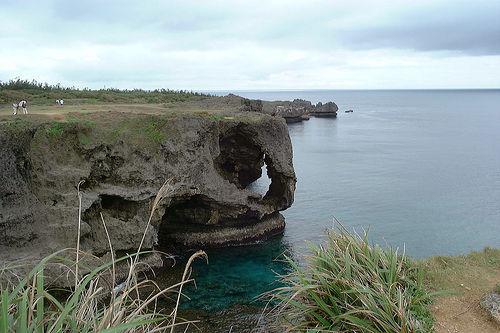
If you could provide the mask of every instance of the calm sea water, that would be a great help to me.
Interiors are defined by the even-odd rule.
[[[286,100],[301,98],[314,102],[334,100],[341,110],[337,119],[312,119],[306,122],[288,125],[294,152],[294,165],[298,180],[294,205],[285,212],[287,227],[283,237],[260,245],[209,252],[210,264],[197,263],[194,272],[199,290],[189,292],[193,299],[184,306],[214,311],[251,302],[253,297],[273,287],[276,273],[283,273],[288,268],[283,263],[274,261],[284,251],[299,254],[304,252],[306,241],[320,242],[326,229],[331,227],[334,216],[350,228],[369,228],[371,240],[383,245],[405,247],[408,254],[415,257],[460,254],[490,246],[500,248],[500,90],[456,90],[452,91],[298,91],[276,92],[234,92],[247,97],[268,100]],[[254,186],[265,188],[268,180],[262,179]],[[354,109],[353,114],[342,113],[347,109]]]

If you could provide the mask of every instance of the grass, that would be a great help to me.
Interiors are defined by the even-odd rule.
[[[466,255],[452,256],[437,256],[421,260],[420,264],[425,273],[426,284],[430,290],[441,290],[445,291],[432,303],[432,309],[435,320],[435,328],[437,332],[498,332],[498,327],[490,318],[486,312],[481,309],[480,302],[484,296],[498,288],[500,273],[500,249],[486,248],[481,251],[473,252]]]
[[[53,121],[46,129],[46,134],[50,137],[61,137],[64,132],[66,124],[62,122],[57,122]]]
[[[135,144],[142,149],[150,148],[154,148],[165,140],[167,137],[177,131],[171,123],[171,118],[167,115],[133,115],[118,117],[113,122],[107,121],[101,122],[91,118],[85,114],[69,114],[63,118],[46,122],[42,122],[43,130],[46,137],[50,139],[60,139],[66,135],[76,136],[80,145],[85,146],[92,144],[93,142],[100,143],[108,143],[113,144],[120,140],[124,140],[131,144]],[[27,121],[17,117],[14,121],[6,122],[6,127],[10,130],[21,130],[31,124]]]
[[[456,292],[465,291],[472,292],[476,289],[478,295],[494,286],[499,281],[500,265],[500,249],[486,248],[484,250],[460,256],[436,256],[424,260],[421,264],[426,273],[426,282],[431,288]]]
[[[140,264],[139,257],[148,253],[140,251],[153,214],[160,201],[165,197],[169,190],[169,183],[165,183],[155,199],[149,221],[136,254],[114,259],[114,254],[104,219],[101,214],[102,222],[107,235],[112,260],[90,270],[83,264],[85,255],[79,251],[79,240],[81,220],[81,209],[82,195],[78,190],[80,207],[78,225],[78,237],[76,251],[70,250],[76,257],[67,255],[68,250],[61,250],[43,259],[24,277],[15,277],[14,282],[10,273],[15,267],[10,267],[0,270],[0,332],[133,332],[147,332],[168,331],[173,332],[176,327],[186,328],[192,322],[177,322],[177,309],[181,299],[183,285],[190,282],[189,275],[189,267],[195,258],[206,255],[202,252],[197,252],[189,259],[180,282],[165,289],[160,289],[152,280],[138,278]],[[69,276],[74,276],[74,288],[65,291],[68,295],[62,300],[57,297],[61,290],[51,289],[45,280],[47,268],[54,264],[65,268]],[[159,311],[156,306],[156,301],[170,293],[175,293],[176,299],[169,311]],[[128,273],[123,282],[118,283],[116,276],[116,265],[128,263]]]
[[[161,143],[165,138],[165,134],[162,129],[162,128],[164,124],[159,124],[157,119],[152,119],[152,120],[146,123],[143,132],[147,139],[155,143]]]
[[[90,139],[87,133],[91,128],[95,127],[95,123],[93,121],[85,119],[79,119],[75,117],[68,117],[63,121],[52,121],[45,125],[45,131],[46,135],[50,138],[58,138],[62,137],[65,132],[73,132],[78,134],[79,139],[81,143],[90,142]]]
[[[281,278],[285,286],[270,292],[271,300],[279,302],[271,309],[271,313],[283,332],[368,332],[378,333],[429,332],[432,327],[432,318],[428,306],[433,295],[426,290],[424,280],[424,271],[416,262],[394,249],[384,249],[369,244],[366,234],[362,237],[350,233],[340,226],[337,230],[328,232],[326,245],[322,246],[311,246],[312,254],[308,257],[305,267],[300,266],[288,259],[293,268],[291,273]]]
[[[16,118],[11,121],[5,123],[5,128],[9,131],[16,133],[22,131],[23,131],[30,127],[30,122],[28,121],[24,118]]]
[[[156,116],[147,115],[149,116],[124,118],[116,121],[117,122],[111,125],[115,127],[111,130],[102,131],[100,140],[115,142],[118,140],[123,139],[130,143],[134,142],[139,146],[143,148],[157,147],[157,145],[163,142],[170,135],[177,134],[177,129],[173,126],[169,117],[164,115],[154,115]]]

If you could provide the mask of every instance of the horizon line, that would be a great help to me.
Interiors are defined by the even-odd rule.
[[[289,92],[312,91],[448,91],[471,90],[500,90],[500,87],[493,88],[304,88],[306,89],[294,88],[289,89],[287,88],[283,89],[279,88],[263,89],[209,89],[193,90],[191,91],[208,92],[273,92]]]

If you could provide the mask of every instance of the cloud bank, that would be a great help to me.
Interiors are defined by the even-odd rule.
[[[298,1],[201,1],[66,1],[58,0],[20,1],[0,0],[0,80],[18,77],[87,87],[152,88],[160,87],[201,90],[228,89],[373,89],[396,88],[487,88],[500,87],[500,7],[500,1],[427,1],[330,1],[326,0]]]

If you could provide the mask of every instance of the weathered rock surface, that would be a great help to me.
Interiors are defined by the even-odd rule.
[[[496,292],[491,292],[482,299],[480,303],[483,308],[489,313],[492,318],[496,323],[500,325],[500,294]]]
[[[245,98],[241,100],[241,105],[240,109],[241,111],[250,112],[262,112],[263,110],[263,103],[261,100],[245,99]]]
[[[241,111],[245,111],[260,112],[274,116],[281,117],[285,119],[287,123],[299,122],[304,120],[308,120],[310,116],[321,117],[337,117],[338,106],[333,102],[328,102],[324,104],[319,102],[315,105],[308,101],[300,99],[295,99],[292,101],[270,101],[250,100],[246,99],[242,101]]]
[[[311,115],[317,117],[335,117],[337,116],[338,106],[333,102],[328,102],[324,104],[320,102],[318,102],[315,107],[311,112]]]
[[[0,119],[0,261],[4,262],[22,257],[38,258],[59,249],[75,246],[78,220],[78,200],[76,186],[82,179],[82,249],[99,256],[105,255],[109,250],[100,215],[104,216],[114,249],[118,254],[128,252],[138,247],[148,219],[153,201],[159,189],[166,180],[171,179],[171,186],[153,217],[145,242],[145,249],[175,250],[186,247],[226,246],[262,240],[283,230],[285,222],[279,212],[292,205],[296,179],[292,163],[292,149],[285,121],[259,113],[207,113],[150,115],[114,112],[102,112],[76,116],[72,121],[56,122],[45,117],[32,115],[25,121],[14,121],[10,118]],[[259,178],[264,163],[272,182],[266,194],[261,195],[248,189],[248,185]]]
[[[337,117],[338,107],[334,102],[323,103],[319,102],[315,105],[308,101],[300,99],[295,99],[292,101],[265,101],[253,99],[249,99],[232,94],[224,96],[216,96],[204,99],[203,101],[199,101],[194,105],[189,102],[183,104],[183,108],[190,109],[197,106],[207,110],[239,110],[243,112],[256,112],[284,118],[287,123],[292,123],[307,120],[312,116],[317,117]]]
[[[261,103],[263,103],[262,112],[270,115],[284,118],[287,123],[291,123],[303,121],[308,119],[308,115],[313,105],[308,101],[296,99],[292,101],[265,101]]]

